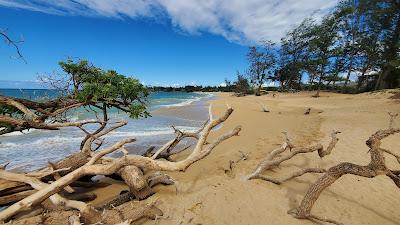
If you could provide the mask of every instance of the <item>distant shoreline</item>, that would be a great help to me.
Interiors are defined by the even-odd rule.
[[[215,98],[214,95],[202,94],[201,96],[188,94],[163,94],[156,100],[166,104],[171,101],[177,102],[168,107],[161,105],[153,110],[149,108],[152,117],[139,119],[138,120],[129,118],[127,114],[110,111],[109,117],[112,121],[125,120],[129,121],[126,126],[111,133],[107,136],[108,143],[112,143],[125,137],[134,137],[138,140],[132,145],[127,145],[127,149],[133,153],[140,154],[150,146],[160,146],[170,139],[173,135],[172,125],[184,130],[193,131],[197,129],[207,119],[208,113],[207,111],[208,101]],[[30,130],[25,135],[19,132],[1,136],[0,151],[3,155],[0,159],[0,164],[8,161],[12,161],[8,168],[22,170],[31,170],[45,166],[47,161],[56,161],[67,155],[79,149],[79,144],[83,137],[80,129],[68,128],[64,128],[56,131]],[[70,115],[73,117],[84,119],[87,111],[83,111]],[[177,99],[182,96],[183,100]]]

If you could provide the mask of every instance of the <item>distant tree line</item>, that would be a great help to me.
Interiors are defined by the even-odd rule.
[[[319,96],[319,89],[332,89],[347,92],[358,92],[400,87],[400,0],[346,0],[340,2],[331,13],[327,15],[319,22],[310,17],[305,19],[302,23],[290,31],[281,39],[279,49],[272,41],[264,41],[261,45],[250,47],[247,56],[249,67],[244,74],[238,74],[236,83],[242,85],[242,92],[249,85],[248,90],[252,89],[258,96],[262,90],[262,85],[268,81],[278,82],[281,90],[296,90],[307,89],[318,90],[316,96]],[[356,77],[356,82],[351,83],[350,77],[353,73]],[[243,79],[249,80],[247,85]]]
[[[243,72],[237,72],[235,81],[225,80],[225,86],[199,86],[169,87],[152,87],[156,91],[217,91],[236,92],[238,96],[249,94],[261,95],[265,90],[276,90],[279,86],[279,91],[317,90],[316,97],[318,97],[321,89],[338,91],[346,93],[354,93],[391,88],[396,88],[400,86],[400,0],[343,0],[327,15],[318,21],[311,17],[304,19],[297,27],[288,31],[278,44],[270,41],[264,41],[259,45],[250,47],[246,56],[248,61],[248,68]],[[266,88],[262,86],[268,82],[274,82],[276,87]],[[351,78],[355,78],[354,83]]]
[[[189,85],[178,87],[172,87],[156,86],[148,87],[150,91],[155,92],[159,91],[166,92],[235,92],[237,88],[235,84],[230,82],[225,85],[221,86],[205,86],[199,85],[195,86],[193,85]],[[249,88],[247,89],[250,89],[250,85]]]

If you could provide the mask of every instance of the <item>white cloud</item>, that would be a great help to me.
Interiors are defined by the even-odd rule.
[[[226,87],[228,85],[224,82],[222,83],[221,83],[217,86],[222,87]]]
[[[0,6],[13,7],[53,14],[66,15],[99,16],[118,18],[128,17],[132,18],[143,17],[151,17],[155,19],[163,19],[160,15],[167,16],[171,21],[173,25],[181,30],[190,34],[195,34],[206,32],[222,36],[231,41],[243,43],[254,42],[262,40],[267,40],[279,41],[286,31],[295,25],[300,23],[305,17],[309,16],[313,13],[316,18],[320,18],[328,12],[331,8],[335,6],[338,0],[223,0],[76,0],[72,1],[66,0],[0,0]]]

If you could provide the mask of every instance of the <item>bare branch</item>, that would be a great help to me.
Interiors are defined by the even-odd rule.
[[[19,102],[14,100],[14,99],[6,97],[0,96],[0,103],[12,106],[16,108],[25,114],[31,121],[35,122],[39,122],[39,117],[33,112],[24,105]]]
[[[306,173],[320,173],[321,169],[317,169],[311,168],[296,172],[285,179],[281,180],[272,179],[262,175],[264,171],[272,169],[279,166],[282,162],[286,161],[298,154],[302,154],[317,151],[321,158],[331,153],[332,150],[335,146],[338,140],[336,134],[340,132],[334,130],[331,135],[331,140],[326,150],[324,150],[323,145],[319,144],[309,147],[303,148],[305,147],[294,147],[289,138],[286,132],[284,132],[285,136],[285,141],[280,148],[274,150],[259,164],[254,172],[247,177],[247,179],[261,179],[275,183],[279,184],[285,181],[302,175]],[[292,150],[287,154],[279,158],[275,159],[276,156],[284,152],[287,148],[288,149]]]
[[[371,156],[371,160],[369,164],[365,166],[362,166],[345,162],[332,167],[321,177],[314,183],[310,186],[299,207],[289,211],[294,217],[302,219],[316,219],[332,223],[339,224],[335,221],[326,219],[324,220],[311,214],[311,210],[314,204],[324,190],[332,184],[343,175],[350,174],[363,177],[373,178],[379,175],[385,175],[392,179],[396,186],[400,188],[400,177],[387,168],[383,152],[387,152],[384,149],[380,148],[381,140],[393,134],[400,133],[400,129],[395,129],[392,128],[384,130],[380,130],[375,133],[366,141],[366,145],[370,148],[369,152]]]
[[[19,59],[21,59],[26,63],[27,63],[22,54],[21,53],[21,52],[18,45],[20,43],[24,41],[15,41],[10,38],[6,33],[7,32],[1,31],[0,32],[0,36],[1,36],[6,40],[7,44],[12,45],[15,49],[17,53]]]
[[[223,122],[233,113],[233,108],[228,108],[222,117],[212,120],[207,124],[202,132],[194,149],[188,157],[178,162],[172,162],[152,159],[147,157],[136,155],[126,155],[118,159],[99,160],[103,156],[119,149],[125,144],[133,141],[135,139],[129,138],[121,141],[108,148],[101,150],[93,155],[91,159],[87,163],[48,185],[39,187],[37,192],[14,204],[0,212],[0,221],[5,221],[14,215],[18,212],[29,209],[33,206],[56,194],[59,190],[75,181],[81,177],[88,175],[111,175],[125,166],[133,165],[143,170],[174,171],[184,171],[191,165],[207,156],[215,147],[223,141],[231,137],[236,135],[240,132],[241,128],[237,127],[233,130],[219,137],[208,145],[204,145],[210,132],[214,127]],[[93,135],[92,139],[97,138],[127,123],[123,122]],[[70,207],[76,208],[82,212],[88,210],[87,205],[76,205],[71,203]],[[0,173],[0,178],[7,179],[4,175]],[[93,211],[92,214],[97,215]]]

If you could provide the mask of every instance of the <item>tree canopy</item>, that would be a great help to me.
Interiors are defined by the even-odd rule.
[[[358,81],[350,84],[357,91],[365,91],[399,87],[400,83],[400,2],[396,0],[342,0],[331,12],[319,21],[309,17],[293,29],[288,31],[279,44],[279,51],[273,52],[278,48],[271,42],[261,42],[258,47],[254,46],[249,48],[247,56],[249,62],[250,80],[258,94],[261,86],[268,80],[278,81],[282,90],[289,89],[301,89],[305,85],[313,89],[332,88],[345,90],[349,87],[351,78],[355,77]]]
[[[150,115],[146,110],[146,100],[149,93],[147,88],[136,79],[122,75],[113,70],[104,70],[95,66],[84,60],[75,61],[71,60],[67,60],[59,63],[60,66],[65,73],[63,77],[51,77],[41,78],[65,94],[57,98],[46,101],[35,101],[19,98],[0,96],[0,126],[3,128],[0,133],[6,133],[14,131],[19,131],[30,128],[43,129],[57,129],[69,122],[65,112],[81,107],[93,107],[98,109],[104,114],[102,119],[107,120],[107,110],[110,108],[116,108],[129,114],[132,118],[146,117]]]

